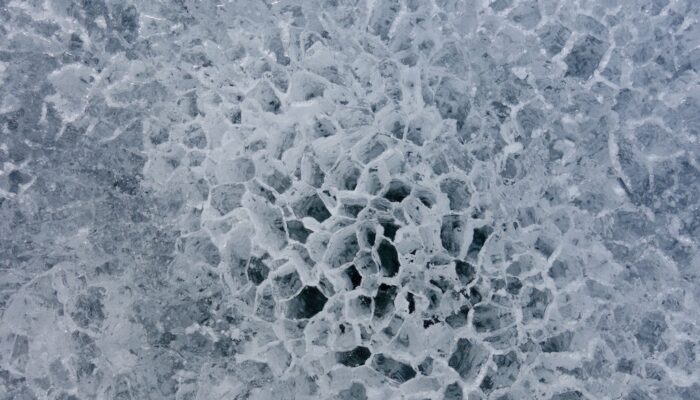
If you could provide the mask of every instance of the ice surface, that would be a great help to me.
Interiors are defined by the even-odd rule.
[[[0,0],[0,400],[21,399],[368,399],[553,399],[698,399],[700,377],[700,141],[700,4],[694,0],[310,0],[292,1]]]

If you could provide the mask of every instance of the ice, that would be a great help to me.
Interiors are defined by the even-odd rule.
[[[536,1],[527,0],[522,2],[510,11],[508,15],[511,20],[526,29],[531,29],[537,26],[542,17],[540,11],[539,7]]]
[[[286,317],[293,319],[299,319],[310,318],[322,311],[328,299],[318,288],[312,286],[308,286],[303,288],[300,293],[290,300],[287,304]]]
[[[564,59],[567,65],[567,69],[566,76],[569,76],[584,79],[588,79],[598,67],[608,47],[608,44],[595,37],[590,35],[586,35],[575,43],[571,51]]]
[[[665,350],[667,346],[662,337],[664,333],[668,328],[664,316],[659,312],[654,313],[647,313],[642,319],[639,327],[635,335],[638,345],[646,354],[654,353],[661,350]]]
[[[386,376],[386,377],[399,383],[403,383],[414,378],[416,375],[416,371],[409,365],[380,353],[375,355],[372,359],[372,367]]]
[[[398,291],[398,287],[385,284],[381,284],[378,288],[376,294],[374,298],[374,317],[380,319],[386,316],[394,310],[394,301],[397,295]]]
[[[183,253],[197,260],[205,261],[207,263],[213,266],[217,266],[221,260],[220,250],[208,235],[201,234],[199,235],[183,238],[179,245]]]
[[[492,227],[486,226],[481,227],[473,229],[472,241],[467,250],[467,256],[473,259],[477,258],[479,254],[485,243],[493,231]]]
[[[440,239],[443,247],[451,256],[459,256],[462,250],[464,244],[465,238],[466,223],[461,215],[453,214],[447,214],[442,219],[442,224],[440,230]]]
[[[587,398],[579,391],[577,390],[569,390],[564,392],[563,392],[555,394],[556,395],[551,396],[550,400],[582,400]]]
[[[0,273],[0,398],[16,399],[378,399],[694,399],[698,390],[697,332],[700,177],[697,1],[641,0],[634,2],[546,0],[235,1],[231,2],[151,1],[46,2],[0,1]]]
[[[466,182],[460,179],[454,178],[446,178],[440,182],[440,190],[446,194],[449,200],[450,210],[459,211],[468,207],[470,203],[471,195],[470,191]]]
[[[468,382],[473,382],[475,378],[479,375],[481,369],[488,359],[489,353],[487,349],[482,345],[473,342],[465,338],[460,338],[457,342],[456,346],[448,362],[449,366],[457,372],[461,378]]]
[[[508,310],[492,304],[479,304],[474,308],[473,325],[478,332],[490,332],[498,330],[507,326],[515,322],[515,319],[512,314]],[[531,309],[530,305],[527,309]],[[537,304],[533,304],[535,307]]]
[[[411,192],[411,187],[406,183],[398,179],[394,179],[389,182],[385,191],[384,196],[387,200],[394,202],[400,202],[408,196]]]
[[[337,233],[330,241],[326,253],[326,262],[333,268],[337,268],[354,260],[356,255],[360,249],[356,234],[351,230],[344,230]]]
[[[549,55],[554,56],[558,54],[562,51],[571,35],[571,30],[568,28],[556,22],[544,25],[541,29],[539,36],[542,45]]]
[[[256,257],[251,257],[248,262],[247,273],[248,279],[256,285],[260,285],[267,277],[270,271],[269,267],[268,267],[263,259]]]
[[[471,283],[476,277],[476,269],[473,265],[469,263],[464,261],[456,260],[455,263],[455,272],[457,275],[457,277],[462,285],[467,285]]]
[[[272,87],[266,82],[259,82],[247,95],[248,97],[254,99],[264,111],[274,113],[279,113],[282,106],[282,103]]]
[[[349,388],[341,390],[338,394],[338,400],[368,400],[366,389],[362,384],[357,382],[353,382]]]
[[[480,385],[479,385],[483,392],[488,394],[496,390],[509,387],[515,382],[518,376],[521,365],[521,363],[517,355],[513,350],[505,354],[497,354],[492,357],[496,367],[496,369],[489,368]]]
[[[390,277],[395,276],[399,272],[400,264],[397,252],[395,248],[389,241],[382,239],[377,249],[377,254],[379,258],[380,264],[382,270],[384,275]]]
[[[459,400],[463,399],[463,391],[461,387],[458,382],[454,382],[446,386],[444,395],[443,400]]]
[[[273,278],[274,285],[277,293],[279,297],[284,298],[288,298],[293,295],[297,293],[302,287],[301,279],[297,271],[294,269],[290,271],[281,272]]]
[[[287,231],[289,235],[290,239],[295,240],[302,243],[305,243],[308,237],[312,232],[312,231],[306,228],[302,221],[296,220],[287,220],[286,223]]]
[[[471,108],[471,104],[463,83],[455,79],[444,79],[440,81],[435,90],[435,104],[440,114],[443,119],[454,119],[458,121],[464,121]]]
[[[298,217],[311,217],[315,219],[319,222],[323,222],[331,216],[322,199],[315,193],[300,199],[292,206]]]
[[[246,190],[244,185],[240,184],[226,184],[212,187],[209,196],[211,206],[221,214],[224,215],[241,206],[241,199]]]
[[[562,352],[569,351],[572,341],[574,334],[570,331],[566,331],[550,337],[540,343],[543,352],[547,353],[558,352]]]
[[[337,352],[335,357],[337,362],[343,365],[350,367],[357,367],[365,364],[367,360],[371,355],[370,351],[367,347],[359,346],[351,350],[338,352]]]

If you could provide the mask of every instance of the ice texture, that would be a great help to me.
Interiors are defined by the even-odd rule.
[[[207,400],[211,399],[468,400],[700,399],[700,1],[683,0],[0,0],[0,400]]]

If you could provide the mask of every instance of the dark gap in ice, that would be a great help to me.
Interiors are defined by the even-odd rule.
[[[377,249],[377,253],[379,257],[382,270],[384,275],[389,277],[393,277],[398,273],[400,266],[398,254],[395,248],[388,240],[382,239]]]
[[[371,355],[369,348],[362,346],[358,346],[351,350],[338,352],[336,354],[336,361],[341,364],[350,367],[357,367],[365,364],[366,361]]]

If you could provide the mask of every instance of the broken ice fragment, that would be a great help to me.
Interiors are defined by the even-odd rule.
[[[484,393],[490,393],[499,389],[511,386],[515,381],[519,373],[521,363],[515,352],[511,350],[509,353],[494,355],[493,360],[496,365],[497,369],[489,368],[480,385],[480,387]]]
[[[486,241],[493,231],[493,229],[489,226],[485,226],[473,229],[473,237],[472,242],[469,247],[467,251],[467,257],[474,259],[476,259],[479,253],[484,245]]]
[[[379,319],[382,318],[390,313],[394,310],[394,300],[398,292],[398,288],[396,286],[392,286],[385,284],[381,284],[378,289],[376,294],[374,298],[375,306],[374,313],[374,317]]]
[[[564,60],[568,68],[565,76],[569,76],[584,79],[590,78],[598,67],[608,47],[608,44],[590,35],[586,35],[584,38],[576,42],[571,50]]]
[[[456,347],[448,361],[448,365],[452,368],[467,382],[472,381],[478,376],[481,369],[488,359],[489,353],[487,349],[482,345],[473,343],[468,339],[462,338],[458,340]]]
[[[444,249],[452,256],[458,256],[461,251],[464,240],[465,230],[465,226],[466,224],[462,216],[455,214],[450,214],[443,216],[440,234],[440,238]]]
[[[288,298],[298,292],[302,285],[300,277],[296,269],[289,272],[281,275],[275,276],[273,280],[277,295],[283,298]]]
[[[646,314],[641,321],[635,337],[638,345],[646,355],[652,354],[658,351],[663,351],[667,346],[662,337],[662,336],[668,327],[663,314],[659,312],[652,312]]]
[[[238,183],[233,184],[226,184],[213,187],[210,193],[210,203],[214,209],[216,209],[222,216],[241,206],[241,199],[246,190],[245,185]]]
[[[305,197],[296,202],[293,206],[294,212],[300,217],[311,217],[315,219],[319,222],[322,222],[329,218],[331,215],[324,203],[317,193]]]
[[[354,289],[361,285],[362,280],[362,276],[354,265],[350,265],[349,267],[345,269],[344,274],[350,283],[350,289]]]
[[[418,365],[418,368],[421,373],[421,374],[426,375],[426,376],[431,374],[433,369],[433,358],[432,358],[428,356]]]
[[[543,352],[547,353],[564,352],[569,351],[573,336],[573,332],[569,331],[566,331],[550,337],[540,343],[541,348]]]
[[[413,293],[408,292],[407,294],[408,310],[409,314],[415,312],[415,297]]]
[[[396,233],[400,227],[391,220],[380,219],[379,223],[383,228],[384,232],[383,235],[393,241],[395,240]]]
[[[193,148],[204,149],[207,145],[207,140],[206,135],[201,127],[197,125],[194,125],[186,130],[185,135],[183,139],[183,143],[189,148]]]
[[[307,286],[296,296],[287,302],[287,307],[286,316],[291,319],[302,319],[311,318],[322,311],[328,299],[319,289],[313,286]]]
[[[218,247],[213,243],[208,235],[200,234],[200,235],[183,238],[180,247],[182,252],[195,258],[206,262],[212,266],[217,266],[221,260],[221,256]]]
[[[521,26],[526,29],[531,29],[537,26],[542,17],[538,5],[536,1],[525,1],[514,8],[508,15],[510,19]]]
[[[326,262],[333,268],[337,268],[344,264],[352,262],[360,249],[356,234],[355,234],[354,230],[344,230],[334,235],[329,243],[326,253]]]
[[[554,241],[548,237],[540,236],[536,241],[534,245],[535,250],[541,253],[545,258],[549,258],[555,250],[555,246],[552,242]]]
[[[326,137],[331,136],[336,133],[337,128],[330,119],[323,117],[315,117],[314,122],[312,127],[317,137]]]
[[[350,299],[348,303],[348,310],[353,317],[361,318],[369,316],[371,312],[372,298],[362,295],[355,298]]]
[[[361,384],[357,382],[353,382],[348,389],[341,390],[338,394],[337,400],[366,400],[368,399],[365,387]]]
[[[396,179],[392,179],[389,183],[385,193],[383,197],[392,202],[400,202],[410,194],[411,190],[411,186],[403,181]]]
[[[264,183],[265,183],[279,193],[283,193],[291,187],[292,183],[290,177],[281,172],[274,168],[271,173],[265,175],[263,178]]]
[[[90,326],[100,327],[105,318],[104,307],[103,303],[105,290],[103,288],[95,287],[89,287],[87,292],[79,295],[75,306],[75,310],[70,315],[79,327],[86,328]]]
[[[464,83],[453,78],[446,77],[441,80],[435,91],[435,104],[440,114],[443,119],[453,119],[462,122],[466,120],[471,107],[468,91]]]
[[[556,22],[552,23],[546,24],[539,35],[540,42],[549,55],[552,56],[559,54],[564,47],[571,34],[570,29]]]
[[[301,221],[295,220],[290,220],[286,222],[287,229],[290,239],[295,240],[302,243],[306,243],[307,238],[312,232],[311,230],[307,229]]]
[[[247,273],[248,279],[256,285],[258,285],[264,281],[267,277],[269,273],[269,268],[262,259],[255,257],[251,257],[248,263]]]
[[[467,325],[468,318],[468,314],[471,308],[468,305],[464,305],[458,310],[445,318],[445,322],[451,327],[456,329]]]
[[[382,239],[377,249],[377,253],[379,257],[381,268],[384,275],[390,277],[395,276],[398,272],[400,267],[400,263],[398,258],[398,254],[394,246],[386,239]]]
[[[358,346],[351,350],[338,352],[336,354],[336,361],[339,363],[349,367],[357,367],[365,364],[366,360],[371,356],[370,350],[366,347],[362,346]]]
[[[266,81],[261,81],[248,93],[247,97],[254,99],[258,102],[263,110],[267,112],[280,113],[281,106],[281,102],[270,85]]]
[[[491,2],[489,6],[496,12],[499,12],[504,10],[512,6],[513,0],[493,0],[495,1]]]
[[[371,13],[369,20],[369,29],[375,34],[379,36],[386,41],[389,39],[389,35],[393,22],[401,8],[399,1],[395,0],[389,0],[377,3]]]
[[[396,360],[380,353],[375,356],[372,361],[372,367],[389,378],[400,383],[406,382],[416,376],[416,372],[410,365]]]
[[[514,323],[515,319],[511,313],[507,310],[492,304],[480,304],[474,307],[474,311],[473,324],[477,332],[490,332],[498,330]]]
[[[569,390],[564,392],[562,392],[554,395],[549,399],[552,400],[583,400],[587,398],[579,391],[577,390]]]
[[[548,288],[543,291],[533,287],[530,291],[528,303],[522,308],[523,320],[527,322],[532,319],[540,319],[544,318],[546,309],[552,299],[551,291]]]
[[[449,384],[445,389],[443,400],[463,400],[463,391],[461,387],[458,382],[454,382]]]
[[[471,264],[467,262],[459,260],[455,260],[455,271],[459,280],[463,285],[467,285],[475,279],[476,275],[476,271],[475,267]]]
[[[267,284],[257,295],[257,304],[255,310],[255,315],[266,321],[275,321],[275,312],[276,302],[271,287]]]
[[[466,182],[460,179],[454,178],[445,178],[440,184],[440,190],[448,196],[450,209],[454,211],[458,211],[469,207],[471,196],[469,189]]]

